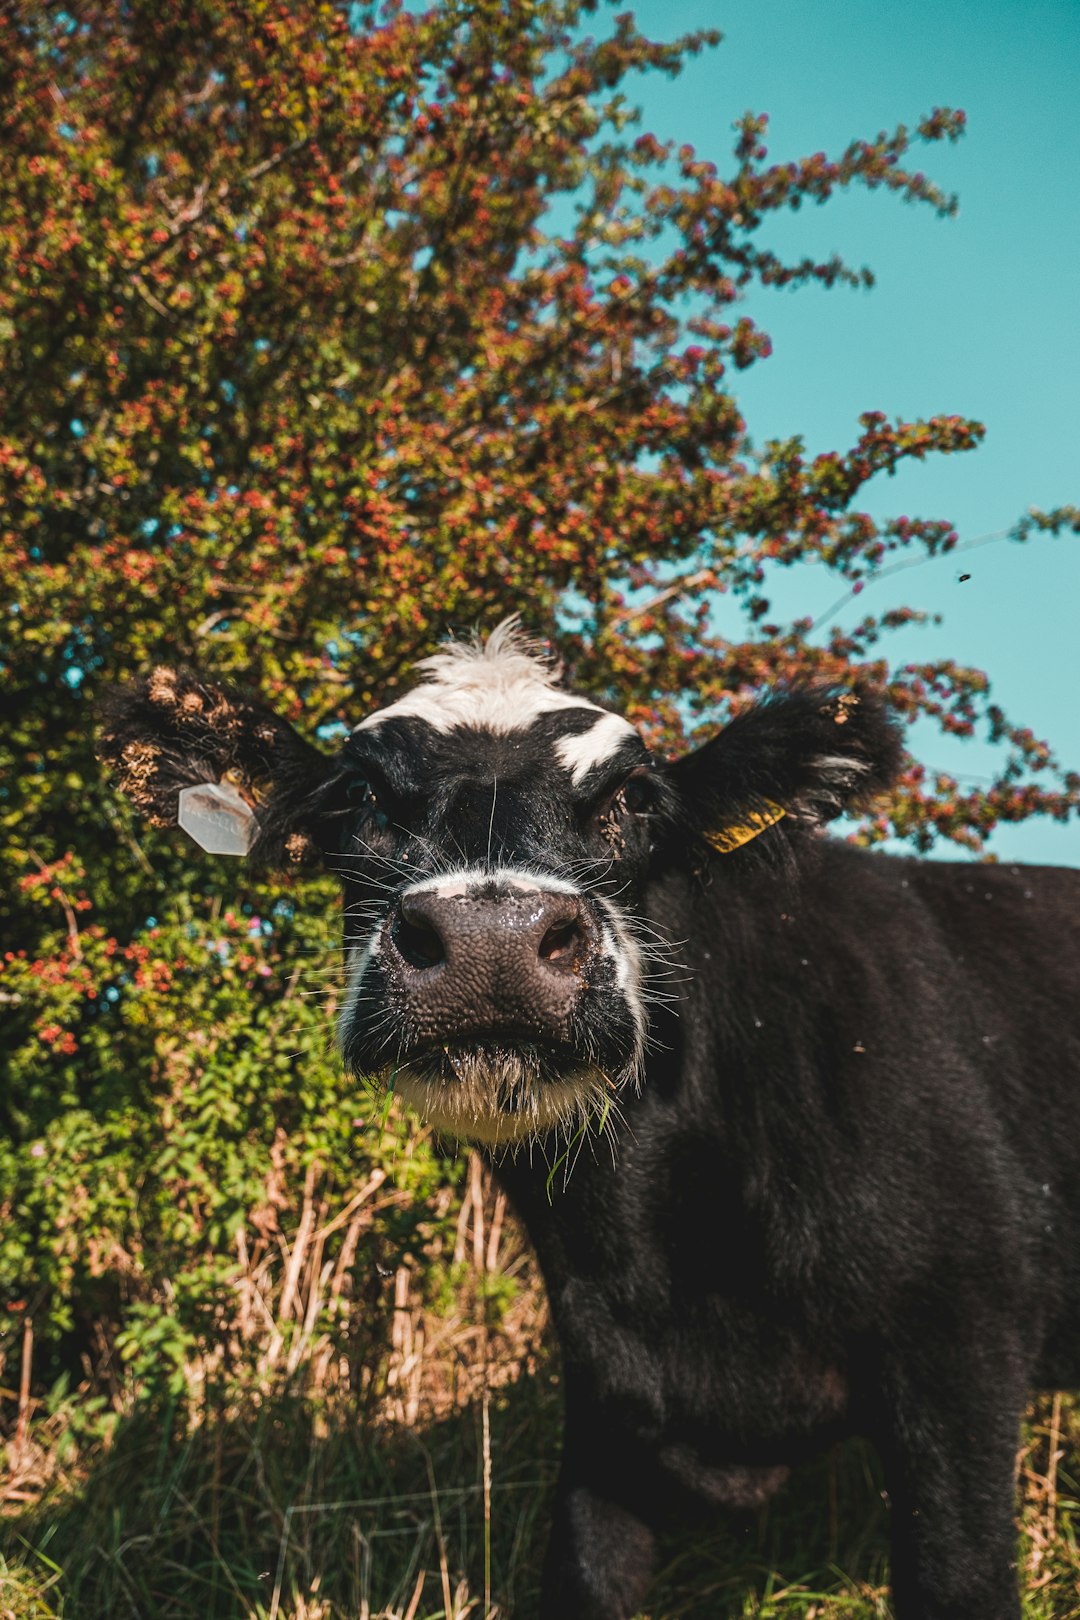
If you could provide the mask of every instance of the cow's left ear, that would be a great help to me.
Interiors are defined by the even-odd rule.
[[[291,725],[258,700],[234,688],[206,681],[194,671],[160,666],[147,677],[113,689],[105,696],[99,754],[114,769],[119,789],[155,826],[181,826],[209,853],[250,854],[261,863],[284,865],[314,853],[319,791],[334,771],[334,763],[297,734]]]
[[[726,854],[737,849],[786,817],[791,823],[822,824],[847,811],[858,810],[893,783],[904,758],[899,730],[880,694],[870,689],[808,686],[770,695],[741,713],[704,746],[673,763],[668,769],[685,817],[713,847]]]

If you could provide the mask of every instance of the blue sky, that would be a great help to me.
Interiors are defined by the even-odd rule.
[[[952,411],[984,420],[987,438],[976,452],[915,465],[871,485],[862,504],[876,515],[948,517],[967,541],[1008,527],[1028,508],[1080,500],[1080,0],[909,0],[902,8],[852,0],[642,0],[632,8],[644,32],[662,39],[703,25],[720,27],[725,39],[672,82],[652,74],[631,82],[647,129],[694,145],[700,154],[729,169],[733,120],[746,109],[770,113],[769,157],[780,160],[822,150],[835,155],[851,140],[915,121],[937,104],[965,108],[969,132],[957,146],[919,146],[914,163],[961,199],[958,217],[947,221],[886,194],[859,192],[775,221],[768,244],[791,255],[839,253],[857,268],[867,263],[878,277],[873,290],[757,290],[746,307],[774,339],[774,355],[737,379],[737,392],[756,439],[802,434],[811,453],[853,443],[863,409],[913,417]],[[944,614],[944,625],[892,637],[889,656],[902,660],[950,656],[988,670],[1005,711],[1050,741],[1066,764],[1080,770],[1080,537],[1015,544],[1001,542],[899,574],[865,591],[856,614],[904,603]],[[1062,825],[1038,821],[998,831],[991,847],[1001,858],[1080,865],[1080,821]],[[799,569],[773,598],[788,615],[824,610],[840,593],[837,579]],[[921,749],[927,763],[973,778],[988,773],[989,748],[930,735]]]

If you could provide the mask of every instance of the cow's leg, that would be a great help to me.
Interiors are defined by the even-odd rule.
[[[893,1597],[897,1620],[1021,1620],[1016,1568],[1015,1461],[1024,1385],[1013,1358],[989,1356],[982,1346],[945,1379],[928,1369],[893,1364],[881,1384],[888,1406],[879,1440],[884,1456],[891,1507]]]
[[[542,1584],[541,1620],[629,1620],[638,1611],[654,1566],[654,1537],[651,1529],[620,1496],[613,1482],[604,1478],[602,1472],[567,1450],[563,1457]]]

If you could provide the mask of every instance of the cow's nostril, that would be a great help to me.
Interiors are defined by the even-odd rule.
[[[576,965],[585,943],[583,932],[577,919],[555,923],[544,935],[539,946],[538,955],[542,961],[564,966]]]
[[[400,955],[412,966],[422,969],[429,969],[442,963],[446,958],[444,943],[436,929],[425,923],[400,916],[392,929],[393,941]]]

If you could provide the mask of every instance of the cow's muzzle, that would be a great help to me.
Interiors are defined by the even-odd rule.
[[[450,891],[427,887],[406,893],[385,920],[379,954],[391,996],[397,1003],[413,1043],[468,1041],[485,1037],[563,1042],[569,1040],[572,1017],[585,988],[588,965],[597,948],[597,929],[582,898],[568,890],[518,888]]]

